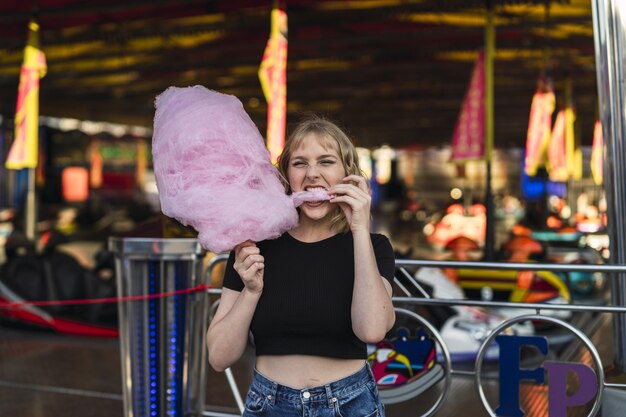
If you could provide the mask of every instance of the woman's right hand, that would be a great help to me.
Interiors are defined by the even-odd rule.
[[[264,264],[264,258],[260,253],[260,249],[251,241],[247,241],[235,247],[235,261],[233,266],[235,270],[241,278],[245,286],[244,289],[251,293],[260,294],[263,288]]]

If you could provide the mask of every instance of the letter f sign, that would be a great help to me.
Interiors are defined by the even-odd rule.
[[[499,398],[500,402],[499,406],[495,411],[498,416],[513,417],[523,417],[525,413],[519,406],[519,389],[520,381],[525,380],[529,380],[536,381],[536,383],[543,384],[544,380],[544,369],[541,367],[531,370],[527,369],[520,369],[520,352],[522,346],[535,346],[542,354],[547,355],[548,351],[548,344],[545,337],[529,336],[497,336],[496,340],[499,345],[500,365],[500,394]]]

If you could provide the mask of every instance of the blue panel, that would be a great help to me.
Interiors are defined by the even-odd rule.
[[[521,177],[520,182],[522,195],[527,202],[536,202],[541,200],[545,194],[551,195],[555,195],[559,197],[565,197],[567,189],[566,183],[558,182],[554,182],[544,177],[545,173],[536,177],[531,177],[526,174],[524,170],[524,164],[522,159]]]
[[[182,294],[173,297],[173,315],[170,329],[168,329],[168,369],[173,373],[173,378],[167,381],[166,412],[166,416],[183,416],[182,398],[183,392],[183,388],[182,384],[183,380],[184,342],[184,335],[186,312],[186,307],[188,294]],[[185,261],[180,261],[175,263],[174,272],[174,278],[175,290],[187,289],[189,286],[187,282],[189,263]]]
[[[160,368],[159,363],[159,329],[160,325],[159,320],[159,316],[158,299],[150,299],[148,302],[148,314],[149,332],[148,336],[149,356],[149,375],[150,389],[148,394],[149,414],[150,417],[155,417],[159,415],[159,400],[160,396],[159,371]],[[159,285],[160,279],[159,272],[160,270],[158,261],[148,261],[148,271],[149,279],[148,284],[149,294],[158,294],[160,291]]]

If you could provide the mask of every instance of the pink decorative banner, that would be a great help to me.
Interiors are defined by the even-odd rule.
[[[484,98],[485,94],[484,69],[484,52],[480,51],[477,58],[472,75],[455,128],[452,141],[452,154],[451,159],[456,161],[484,159],[484,141],[485,123]]]
[[[545,164],[545,159],[546,149],[550,140],[552,121],[552,116],[555,106],[555,96],[551,85],[546,79],[540,79],[538,88],[533,97],[530,113],[526,145],[525,170],[526,174],[530,176],[536,175],[538,168]]]

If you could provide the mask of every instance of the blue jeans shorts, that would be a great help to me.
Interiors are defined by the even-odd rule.
[[[268,379],[255,370],[252,382],[246,398],[243,417],[253,417],[257,416],[270,417],[385,417],[384,409],[369,365],[365,364],[363,368],[351,375],[325,385],[301,389],[296,389],[282,385]]]

